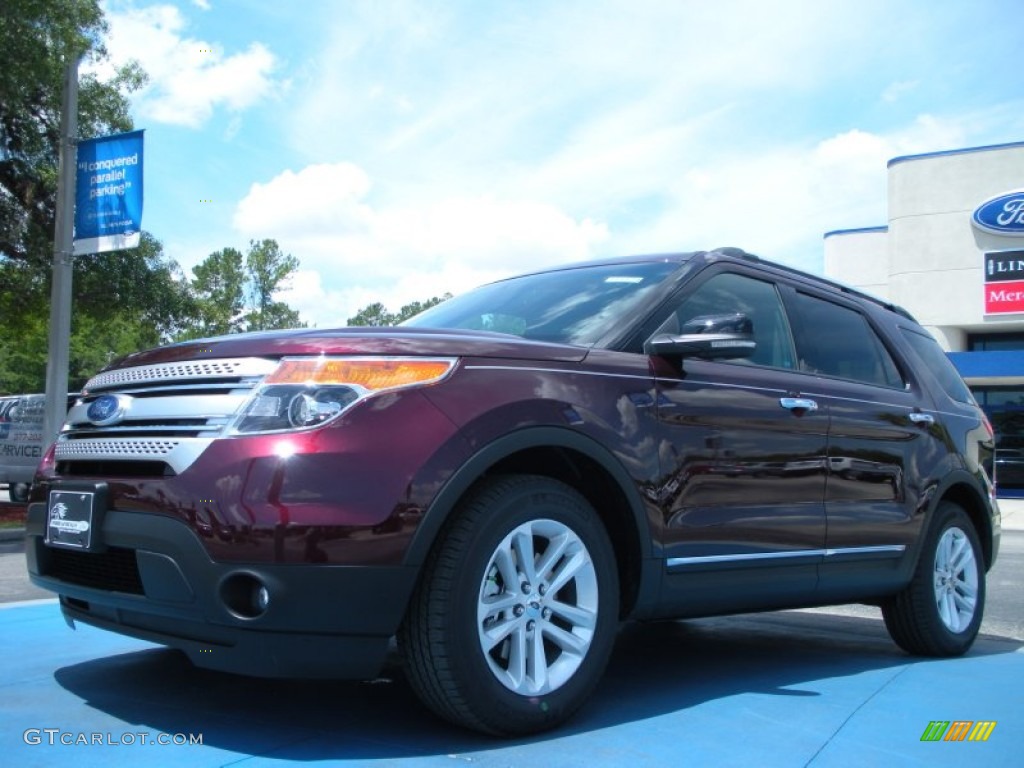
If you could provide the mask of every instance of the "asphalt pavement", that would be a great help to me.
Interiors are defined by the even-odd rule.
[[[527,739],[505,741],[483,738],[441,723],[419,705],[396,668],[367,683],[259,680],[195,669],[177,652],[85,626],[69,631],[53,600],[13,602],[0,607],[0,754],[5,765],[96,766],[141,761],[161,765],[260,767],[298,761],[342,765],[607,766],[748,765],[769,766],[1018,766],[1024,737],[1024,637],[1012,621],[986,623],[972,651],[958,659],[925,659],[907,656],[891,642],[875,609],[856,606],[625,626],[606,676],[589,705],[563,729]],[[1024,551],[1024,500],[1003,500],[1005,551],[989,579],[1018,594]],[[17,577],[0,570],[0,583]]]

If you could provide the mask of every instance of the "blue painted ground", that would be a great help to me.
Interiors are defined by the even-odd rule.
[[[421,708],[397,671],[373,683],[301,682],[255,680],[195,669],[178,653],[80,625],[74,633],[64,624],[55,601],[0,607],[0,763],[12,766],[104,766],[138,762],[158,766],[269,766],[290,762],[378,766],[644,766],[1019,766],[1024,764],[1024,652],[1019,641],[983,635],[965,658],[939,661],[910,658],[891,644],[879,619],[794,612],[629,627],[621,634],[607,677],[586,709],[561,731],[510,742],[480,737],[443,724]],[[920,742],[924,730],[932,720],[989,720],[997,723],[987,743]],[[202,734],[202,746],[144,744],[174,734]],[[116,743],[64,745],[59,741],[85,738]]]

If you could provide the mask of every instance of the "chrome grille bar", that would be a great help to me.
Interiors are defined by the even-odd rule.
[[[251,358],[228,358],[155,364],[118,369],[101,373],[89,380],[85,387],[86,394],[118,388],[123,385],[180,380],[198,380],[216,378],[224,379],[239,378],[250,376],[264,376],[276,368],[277,364],[274,360]]]
[[[277,365],[276,361],[250,357],[184,361],[131,367],[99,373],[87,383],[82,397],[71,409],[55,449],[56,462],[131,461],[161,461],[178,474],[187,469],[214,439],[223,433],[252,391]],[[111,424],[95,423],[89,419],[89,407],[102,395],[116,395],[121,413]]]

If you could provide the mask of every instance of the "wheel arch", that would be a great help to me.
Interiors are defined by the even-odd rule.
[[[969,473],[957,471],[950,474],[936,490],[929,505],[925,526],[930,525],[940,503],[947,501],[953,502],[963,509],[974,526],[982,548],[986,572],[992,567],[997,553],[991,509],[985,498],[985,494],[978,488],[977,482]]]
[[[499,437],[472,455],[448,480],[431,502],[413,537],[405,557],[404,565],[420,567],[443,535],[445,525],[460,502],[477,484],[491,476],[522,474],[541,475],[561,481],[583,495],[596,511],[607,531],[615,552],[620,584],[620,616],[628,616],[648,594],[653,596],[657,587],[649,576],[659,572],[653,565],[651,538],[642,499],[630,475],[609,451],[591,438],[569,429],[546,426],[523,428]]]

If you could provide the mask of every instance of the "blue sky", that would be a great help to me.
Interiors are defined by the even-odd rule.
[[[112,61],[138,59],[152,80],[132,101],[136,126],[146,130],[145,225],[186,270],[223,246],[245,249],[251,238],[274,237],[302,266],[283,298],[319,328],[340,325],[360,307],[378,300],[394,310],[403,304],[536,267],[592,257],[734,246],[820,273],[825,231],[886,224],[886,161],[897,156],[1024,140],[1024,81],[1019,74],[1024,30],[1021,0],[778,0],[774,2],[669,0],[337,0],[307,3],[107,0]]]

